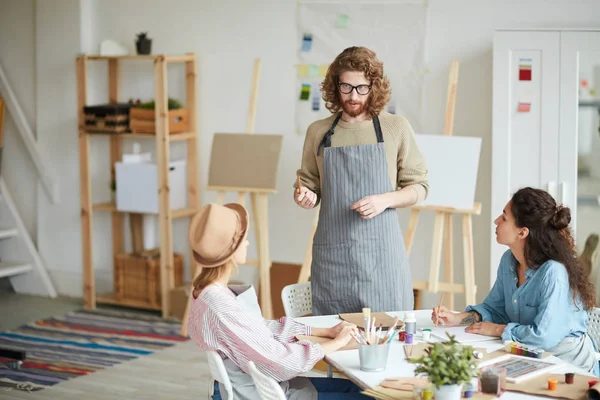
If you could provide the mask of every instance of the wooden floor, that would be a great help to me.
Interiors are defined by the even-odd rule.
[[[37,392],[27,392],[15,390],[5,391],[0,390],[0,399],[27,399],[31,400],[44,399],[76,400],[117,399],[153,399],[158,400],[190,398],[199,400],[208,398],[209,371],[204,352],[197,348],[193,341],[187,341],[145,356],[98,371],[89,375],[71,379]]]

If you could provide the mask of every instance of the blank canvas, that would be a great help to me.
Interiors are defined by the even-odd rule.
[[[208,186],[216,186],[255,189],[276,189],[276,176],[283,135],[238,133],[214,133],[209,169]]]
[[[481,144],[481,138],[471,137],[424,134],[416,134],[416,140],[417,144],[424,158],[428,169],[429,191],[427,199],[419,204],[449,207],[459,209],[471,209],[474,203]]]

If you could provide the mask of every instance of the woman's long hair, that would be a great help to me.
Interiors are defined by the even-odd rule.
[[[236,263],[232,260],[230,260],[225,263],[219,266],[210,268],[203,268],[198,276],[194,279],[193,283],[194,291],[193,290],[194,298],[198,296],[202,290],[215,281],[223,276],[227,269],[231,267],[235,270],[237,267]]]
[[[527,187],[517,191],[512,198],[511,210],[517,227],[525,227],[530,230],[524,246],[524,256],[529,268],[536,269],[549,260],[553,260],[562,263],[567,270],[570,288],[573,294],[575,305],[578,293],[586,311],[595,307],[595,289],[589,278],[589,274],[583,268],[579,259],[569,225],[571,221],[570,209],[557,204],[552,196],[543,190]]]
[[[343,72],[353,71],[364,72],[365,78],[370,81],[372,86],[367,103],[367,114],[370,116],[378,115],[389,101],[391,94],[390,82],[384,74],[383,67],[383,63],[377,59],[376,54],[368,48],[355,46],[347,48],[337,56],[329,67],[325,78],[321,86],[322,93],[322,97],[326,104],[326,108],[334,114],[342,110],[342,104],[338,87],[340,77]]]

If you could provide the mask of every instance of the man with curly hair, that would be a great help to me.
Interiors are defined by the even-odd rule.
[[[426,198],[429,189],[426,164],[416,143],[414,131],[405,117],[393,115],[383,111],[390,98],[391,89],[382,64],[372,50],[362,47],[349,47],[339,54],[330,66],[322,85],[323,98],[332,116],[314,122],[308,127],[303,150],[301,167],[298,171],[300,187],[295,183],[294,199],[300,207],[310,209],[320,204],[319,219],[313,242],[311,272],[313,315],[324,315],[348,312],[361,312],[365,306],[374,311],[413,310],[414,304],[411,273],[396,208],[412,206]]]

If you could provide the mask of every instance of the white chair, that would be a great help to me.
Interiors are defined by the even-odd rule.
[[[227,393],[226,399],[223,392],[220,397],[224,400],[233,400],[233,392],[231,382],[229,378],[222,359],[217,352],[212,350],[207,350],[207,359],[210,372],[213,379],[224,385],[225,389]],[[214,380],[209,387],[209,399],[213,398],[212,397],[214,385]]]
[[[282,302],[286,316],[292,318],[300,317],[312,314],[312,299],[311,282],[303,283],[292,284],[284,287],[281,293]]]
[[[589,312],[589,316],[588,333],[598,349],[600,349],[600,308],[597,307]],[[600,361],[600,353],[596,352],[596,359]]]
[[[249,360],[248,364],[251,376],[258,392],[261,400],[286,400],[286,396],[283,390],[277,381],[265,375],[258,370],[254,362],[250,361]]]

